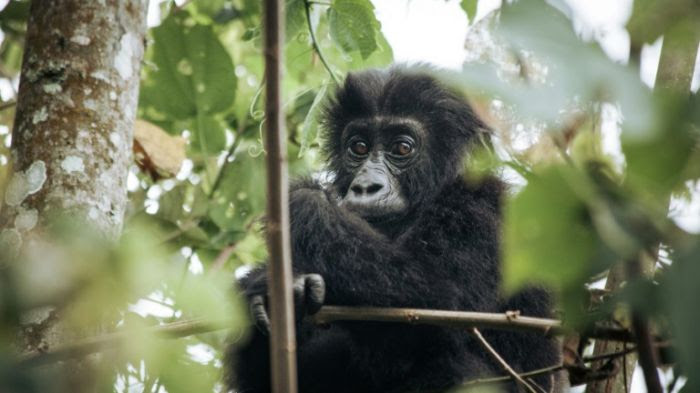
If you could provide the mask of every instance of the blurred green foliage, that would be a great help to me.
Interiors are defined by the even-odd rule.
[[[690,75],[673,75],[674,81],[656,80],[660,87],[653,91],[645,86],[639,78],[639,64],[633,60],[627,65],[613,63],[594,42],[586,42],[577,36],[568,17],[572,13],[563,2],[546,2],[532,0],[505,5],[500,9],[497,39],[512,53],[520,73],[515,79],[497,76],[498,64],[467,64],[459,73],[449,73],[448,78],[469,94],[496,97],[506,103],[520,119],[536,118],[541,122],[541,143],[549,147],[546,159],[510,150],[503,162],[516,167],[526,183],[506,204],[504,258],[505,291],[510,292],[530,284],[540,284],[556,290],[565,324],[577,328],[593,323],[612,320],[626,327],[630,316],[621,319],[617,312],[630,309],[652,318],[655,333],[675,339],[674,374],[689,377],[684,391],[697,391],[700,374],[700,348],[692,333],[698,322],[690,299],[697,299],[698,238],[679,227],[669,216],[669,203],[686,195],[699,182],[700,130],[697,94],[690,94]],[[697,4],[693,2],[666,2],[637,0],[628,26],[634,51],[668,32],[674,32],[672,45],[683,45],[692,62],[698,46]],[[652,257],[642,265],[655,273],[625,282],[617,292],[605,297],[602,304],[591,304],[586,288],[602,277],[610,267],[642,260],[641,254]],[[603,103],[613,103],[621,118],[621,166],[602,148],[601,107]],[[654,266],[659,247],[671,251],[669,256]],[[672,85],[677,80],[688,81],[682,90],[664,88],[665,83]],[[544,82],[528,74],[532,69],[545,75]],[[481,158],[481,164],[490,164],[489,158]],[[534,68],[526,59],[536,59]],[[678,29],[689,33],[678,37]]]
[[[75,340],[116,329],[128,333],[119,351],[105,353],[99,385],[109,392],[223,392],[221,376],[226,337],[243,338],[248,327],[247,315],[235,293],[234,270],[241,266],[263,262],[267,256],[260,221],[265,209],[265,175],[262,130],[265,116],[262,104],[263,70],[261,34],[261,6],[258,0],[198,0],[178,9],[170,1],[160,3],[161,22],[148,30],[148,45],[142,73],[138,116],[187,141],[187,160],[179,176],[165,179],[134,169],[130,175],[130,206],[123,237],[117,246],[104,244],[79,226],[62,227],[56,232],[71,257],[17,262],[12,269],[0,269],[0,386],[12,382],[12,388],[21,391],[60,391],[66,387],[39,372],[16,374],[9,345],[24,313],[38,305],[67,303],[64,325],[76,330]],[[382,35],[369,0],[340,0],[326,4],[292,0],[287,1],[287,34],[284,100],[289,138],[290,170],[298,175],[319,168],[323,160],[318,149],[318,120],[323,101],[335,82],[314,51],[310,33],[312,29],[323,54],[337,75],[369,66],[386,66],[392,62],[391,50]],[[29,8],[28,1],[11,1],[0,13],[0,26],[5,36],[0,47],[1,78],[18,77]],[[181,320],[213,320],[231,329],[176,339],[162,338],[151,327]],[[11,128],[13,108],[2,112],[1,123]],[[5,144],[0,142],[0,155],[10,158]],[[9,166],[0,162],[0,179]],[[0,134],[3,143],[9,135]],[[74,244],[72,238],[85,240]]]
[[[24,312],[42,305],[60,303],[69,311],[64,318],[76,331],[90,335],[90,326],[107,326],[131,332],[119,351],[104,352],[103,390],[127,392],[223,392],[220,377],[225,337],[243,338],[247,325],[246,314],[231,288],[236,268],[265,261],[266,253],[260,222],[265,206],[265,176],[262,131],[265,115],[262,105],[261,2],[257,0],[197,0],[178,10],[169,1],[161,3],[162,22],[149,30],[138,116],[187,141],[187,161],[176,178],[161,179],[135,168],[130,175],[130,207],[123,238],[116,247],[106,245],[75,228],[62,232],[82,241],[68,244],[72,259],[21,262],[0,270],[0,381],[20,391],[53,391],[47,379],[16,371],[11,345]],[[516,119],[538,120],[540,132],[535,143],[546,147],[538,152],[516,150],[501,137],[503,155],[476,150],[467,165],[471,171],[514,169],[525,180],[506,202],[504,230],[504,291],[513,291],[532,283],[556,290],[566,324],[575,327],[612,318],[623,303],[652,317],[660,335],[674,338],[678,371],[688,377],[687,391],[697,391],[700,377],[700,344],[693,332],[699,321],[692,302],[700,297],[700,238],[685,231],[668,218],[668,202],[700,179],[700,99],[685,92],[653,92],[640,81],[637,65],[613,63],[595,43],[579,39],[563,3],[532,0],[508,3],[497,11],[496,35],[521,71],[517,77],[503,77],[498,64],[472,63],[457,72],[438,72],[439,76],[471,96],[505,103]],[[369,0],[287,1],[284,96],[291,176],[318,171],[323,161],[318,139],[319,115],[338,78],[352,70],[389,65],[394,58]],[[628,27],[634,49],[681,25],[700,19],[697,1],[636,0]],[[654,275],[632,282],[596,310],[589,308],[587,287],[610,268],[661,246],[669,252],[668,260]],[[5,36],[0,46],[0,77],[11,80],[19,73],[29,2],[14,0],[0,12],[0,27]],[[222,321],[233,328],[228,331],[194,335],[174,340],[153,334],[149,327],[194,317]],[[601,114],[604,103],[620,111],[622,166],[602,147]],[[463,0],[460,5],[473,25],[478,1]],[[0,124],[11,128],[13,109],[0,111]],[[10,158],[6,143],[0,143],[0,157]],[[0,159],[0,185],[8,164]],[[527,59],[535,59],[540,68],[527,66]],[[10,136],[0,133],[0,142],[7,142]]]

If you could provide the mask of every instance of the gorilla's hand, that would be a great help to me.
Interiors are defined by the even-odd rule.
[[[324,302],[325,296],[325,282],[321,275],[317,274],[305,274],[294,277],[293,287],[295,307],[295,317],[298,324],[306,315],[313,315],[319,311]],[[256,326],[265,333],[269,332],[269,326],[270,324],[267,307],[266,285],[258,285],[258,290],[249,296],[249,305],[252,316]]]

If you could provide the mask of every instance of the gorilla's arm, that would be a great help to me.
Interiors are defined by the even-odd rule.
[[[341,305],[363,305],[400,307],[455,308],[460,297],[460,291],[455,280],[445,275],[438,274],[440,267],[431,259],[419,254],[409,253],[372,228],[365,220],[341,207],[334,200],[334,196],[313,182],[305,182],[294,187],[290,195],[291,235],[295,273],[319,273],[326,282],[326,303]]]

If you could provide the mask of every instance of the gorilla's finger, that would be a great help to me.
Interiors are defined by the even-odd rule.
[[[250,306],[251,314],[256,325],[263,333],[268,334],[270,327],[270,323],[269,319],[265,305],[265,301],[264,296],[260,295],[256,295],[251,298],[250,302]]]
[[[305,295],[305,276],[299,276],[294,278],[293,284],[293,288],[294,300],[298,302],[303,300],[303,299]]]
[[[305,290],[306,310],[308,314],[312,315],[318,312],[322,306],[325,300],[325,282],[322,276],[318,274],[309,274],[304,276]]]
[[[294,278],[293,287],[293,292],[295,308],[297,311],[297,315],[304,315],[306,306],[305,293],[305,283],[304,276],[299,276]]]

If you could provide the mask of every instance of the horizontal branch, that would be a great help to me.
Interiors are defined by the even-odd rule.
[[[227,325],[221,322],[206,321],[202,319],[191,319],[151,327],[141,330],[123,330],[57,346],[45,352],[35,352],[22,355],[19,360],[19,366],[33,367],[73,358],[77,358],[116,347],[133,335],[151,334],[165,338],[176,338],[226,329]]]
[[[366,321],[433,325],[457,328],[481,328],[536,332],[547,335],[562,334],[561,321],[553,319],[522,316],[515,313],[490,313],[418,309],[330,306],[325,306],[310,319],[317,324],[326,324],[339,321]],[[134,334],[151,334],[168,338],[176,338],[226,329],[227,325],[222,321],[208,321],[201,319],[191,319],[150,327],[142,331],[122,330],[55,347],[46,352],[32,353],[21,356],[19,360],[20,365],[29,367],[82,356],[118,346],[124,340]],[[603,340],[633,342],[635,337],[626,329],[598,327],[584,333],[588,337]]]
[[[313,321],[318,324],[325,324],[338,321],[364,321],[389,322],[433,325],[458,328],[485,328],[516,331],[525,331],[536,332],[547,335],[559,335],[565,333],[562,327],[561,321],[554,319],[523,316],[514,312],[496,313],[399,308],[354,307],[338,306],[324,306],[319,313],[313,316]],[[634,342],[635,338],[630,331],[622,328],[597,326],[581,333],[589,338],[604,340],[626,342]]]
[[[13,107],[16,106],[16,101],[12,100],[14,101],[9,101],[1,102],[0,105],[0,111],[4,111],[5,110]]]
[[[337,321],[358,321],[395,322],[415,324],[423,324],[461,328],[488,328],[538,332],[544,334],[555,334],[561,327],[561,321],[552,319],[521,316],[514,313],[492,313],[457,311],[401,308],[350,307],[342,306],[325,306],[312,318],[316,324],[325,324]]]

